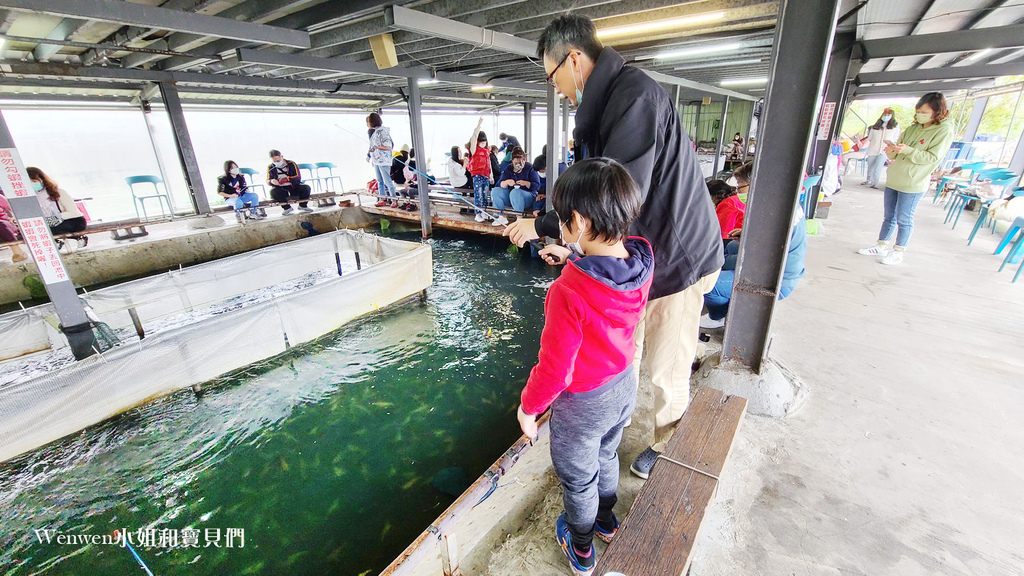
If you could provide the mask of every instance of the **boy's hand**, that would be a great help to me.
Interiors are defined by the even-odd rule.
[[[521,218],[507,225],[502,235],[509,237],[512,242],[521,247],[530,240],[539,238],[535,228],[534,219]]]
[[[569,255],[572,253],[568,248],[555,244],[550,244],[539,251],[539,255],[550,265],[564,264]]]
[[[740,228],[736,228],[728,233],[728,238],[738,239],[740,238],[742,233],[742,229]]]
[[[522,406],[520,405],[517,411],[517,418],[523,433],[532,440],[536,440],[538,435],[537,417],[533,415],[529,415],[524,412]]]

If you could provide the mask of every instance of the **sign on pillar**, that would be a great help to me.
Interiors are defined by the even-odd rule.
[[[34,191],[31,189],[30,180],[25,167],[16,148],[0,148],[0,166],[3,166],[4,172],[4,178],[8,185],[3,187],[6,190],[10,190],[14,197],[24,197],[34,195]]]
[[[822,107],[817,132],[817,140],[828,140],[831,132],[830,130],[834,116],[836,107],[836,102],[825,102]]]

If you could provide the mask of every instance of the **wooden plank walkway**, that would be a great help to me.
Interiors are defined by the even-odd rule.
[[[472,210],[469,205],[461,203],[454,199],[450,200],[439,198],[432,194],[431,203],[431,221],[434,226],[447,229],[465,231],[497,236],[501,236],[505,226],[493,226],[490,220],[479,222],[475,222],[475,213],[466,214],[460,213],[463,208]],[[365,212],[381,216],[393,220],[397,220],[419,224],[421,216],[419,210],[409,211],[391,207],[374,207],[377,198],[365,193],[361,198],[361,207]],[[502,211],[510,221],[515,219],[515,213],[508,211]],[[488,207],[488,212],[496,215],[499,211]],[[410,202],[409,198],[399,198],[399,202],[404,203]],[[418,199],[412,199],[411,203],[418,204]]]
[[[602,576],[613,571],[631,576],[680,575],[687,573],[691,556],[706,510],[715,496],[720,475],[731,450],[746,408],[746,399],[735,396],[727,396],[712,388],[700,387],[661,458],[655,464],[648,479],[641,489],[613,541],[598,562],[596,574]]]

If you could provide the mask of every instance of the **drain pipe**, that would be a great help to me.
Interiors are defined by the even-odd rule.
[[[386,568],[381,572],[379,576],[401,576],[410,574],[428,555],[437,543],[451,538],[458,523],[465,515],[493,492],[500,478],[508,473],[517,461],[540,439],[548,433],[548,421],[550,411],[538,420],[538,432],[537,441],[532,441],[525,436],[521,437],[444,512],[424,531]],[[458,559],[447,559],[457,565]],[[442,553],[442,563],[446,560]]]

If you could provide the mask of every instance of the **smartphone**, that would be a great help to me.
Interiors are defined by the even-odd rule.
[[[895,146],[896,144],[890,140],[884,140],[883,142],[888,145],[891,146]]]

